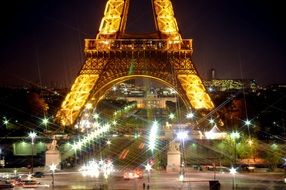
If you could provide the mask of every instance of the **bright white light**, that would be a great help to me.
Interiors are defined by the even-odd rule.
[[[214,119],[211,118],[209,121],[210,124],[214,124],[215,123]]]
[[[113,91],[116,91],[117,89],[116,85],[115,87],[114,85],[112,88]]]
[[[188,138],[188,132],[186,131],[179,131],[177,134],[177,138],[183,141],[187,138]]]
[[[209,132],[205,132],[205,135],[207,139],[215,139],[215,133],[212,131],[207,131]]]
[[[4,125],[8,125],[9,124],[9,120],[8,120],[5,118],[3,122]]]
[[[113,125],[117,125],[117,121],[115,119],[112,123]]]
[[[235,131],[237,132],[232,132],[230,135],[230,136],[232,139],[236,139],[240,138],[240,136],[239,132]]]
[[[253,140],[250,139],[247,141],[250,146],[253,144]]]
[[[106,141],[107,145],[111,145],[111,141],[109,140],[107,140],[107,143]]]
[[[184,176],[185,175],[181,174],[179,176],[179,181],[182,181],[180,182],[184,181]]]
[[[86,109],[92,109],[92,104],[91,103],[87,103],[85,106]]]
[[[29,137],[31,138],[32,142],[33,145],[34,143],[34,138],[38,135],[34,132],[29,132]]]
[[[188,114],[187,112],[186,118],[188,119],[192,119],[194,117],[194,113],[193,112],[189,112]]]
[[[151,172],[149,171],[153,168],[152,167],[148,162],[146,166],[145,165],[145,170],[149,172]]]
[[[49,119],[48,118],[44,118],[43,120],[42,118],[42,122],[45,126],[46,125],[49,123]]]
[[[53,164],[48,167],[50,167],[50,171],[54,172],[57,168],[57,165],[53,163],[51,163]]]
[[[154,121],[150,131],[149,140],[149,148],[152,152],[155,148],[156,140],[157,136],[158,126],[158,122],[156,121]]]
[[[251,124],[252,123],[248,120],[246,120],[245,123],[246,126],[250,126]]]
[[[214,88],[210,87],[208,89],[209,92],[213,92],[214,90]]]
[[[237,169],[232,167],[229,169],[230,174],[235,175],[237,173]]]
[[[95,177],[97,178],[101,174],[105,177],[103,178],[108,178],[108,177],[114,169],[113,170],[113,165],[111,161],[107,160],[104,161],[102,160],[99,161],[93,160],[91,161],[90,161],[86,164],[83,165],[79,170],[83,176]]]
[[[175,114],[171,113],[169,115],[169,119],[173,120],[175,118]]]
[[[96,121],[99,117],[99,114],[95,113],[94,112],[93,117]]]
[[[98,123],[94,123],[95,126],[97,126],[91,129],[94,129],[87,134],[88,135],[83,136],[83,138],[73,144],[73,148],[75,151],[79,149],[81,149],[81,147],[87,144],[97,138],[102,134],[107,132],[110,128],[110,124],[100,125]]]

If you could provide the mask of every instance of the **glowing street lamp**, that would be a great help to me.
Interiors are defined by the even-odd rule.
[[[188,132],[186,131],[179,131],[177,134],[177,138],[184,143],[185,139],[187,139],[188,135]]]
[[[150,183],[150,172],[152,168],[152,167],[148,162],[146,166],[145,167],[146,172],[147,170],[148,176],[148,186]]]
[[[4,117],[3,123],[6,127],[9,123],[9,120]]]
[[[188,114],[187,112],[186,118],[189,119],[193,119],[194,117],[194,113],[193,112],[189,112]]]
[[[249,139],[247,142],[249,145],[250,146],[254,145],[253,144],[253,140]]]
[[[51,173],[52,171],[52,186],[54,190],[54,180],[55,182],[54,178],[54,174],[56,169],[57,169],[57,165],[53,163],[51,163],[53,164],[49,166],[50,168]]]
[[[213,120],[212,117],[209,121],[210,124],[215,124],[214,118]]]
[[[173,120],[174,118],[175,120],[175,114],[174,113],[170,113],[169,115],[169,119]]]
[[[177,137],[182,143],[182,157],[181,161],[182,159],[181,168],[182,170],[179,177],[179,181],[183,181],[184,180],[185,170],[185,165],[184,161],[185,157],[184,152],[185,147],[184,143],[186,138],[187,140],[188,136],[188,132],[186,131],[180,131],[177,133]]]
[[[96,121],[97,120],[99,119],[99,114],[95,113],[94,112],[93,117]]]
[[[237,150],[236,145],[236,139],[240,138],[240,136],[239,132],[235,131],[236,132],[232,132],[230,135],[231,139],[235,140],[234,141],[234,162],[236,166],[237,152],[236,148]]]
[[[47,126],[49,122],[49,119],[45,117],[45,118],[42,119],[42,123],[45,127],[47,131]]]
[[[43,118],[42,120],[42,124],[46,126],[49,122],[49,119],[47,118]]]
[[[28,134],[31,139],[32,148],[32,152],[31,167],[31,173],[33,173],[33,162],[34,148],[34,139],[35,139],[37,135],[35,132],[31,132]]]
[[[113,122],[112,120],[112,123],[115,127],[117,125],[117,121],[115,119]]]
[[[107,140],[106,144],[107,144],[110,149],[111,141],[110,140]]]
[[[248,120],[244,121],[244,124],[249,127],[251,125],[251,121],[247,119]]]
[[[235,190],[235,174],[237,173],[237,169],[232,167],[229,169],[229,173],[233,176],[232,181],[232,189]]]

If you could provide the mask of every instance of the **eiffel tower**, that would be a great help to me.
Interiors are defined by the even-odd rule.
[[[95,106],[104,96],[105,92],[115,84],[128,80],[136,78],[145,77],[160,81],[164,84],[175,89],[187,107],[197,110],[209,111],[213,109],[214,105],[203,84],[191,60],[193,50],[191,39],[182,39],[178,27],[171,0],[151,0],[155,24],[155,32],[151,34],[140,34],[132,35],[125,33],[128,11],[131,0],[108,0],[104,12],[96,39],[85,39],[85,62],[74,82],[69,92],[62,103],[60,108],[56,115],[56,119],[61,125],[66,126],[72,125],[80,114],[83,108],[87,105]]]

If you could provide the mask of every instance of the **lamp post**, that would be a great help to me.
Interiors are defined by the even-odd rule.
[[[52,171],[52,187],[54,190],[54,180],[55,182],[54,178],[54,174],[56,169],[57,169],[57,165],[53,163],[51,163],[53,164],[49,166],[50,168],[51,173]]]
[[[34,149],[34,139],[35,139],[37,135],[35,132],[31,132],[30,131],[29,136],[31,139],[32,150],[31,165],[31,173],[33,173],[33,163]]]
[[[232,190],[233,190],[237,189],[235,187],[235,174],[237,173],[236,168],[231,167],[229,170],[229,171],[232,176]]]
[[[150,188],[150,172],[152,168],[152,167],[148,162],[146,166],[145,165],[145,170],[146,170],[148,175],[147,176],[147,180],[148,184],[147,185],[147,190],[149,186]]]
[[[45,118],[42,119],[42,123],[45,127],[46,133],[47,131],[47,126],[49,122],[49,119],[45,117]]]
[[[185,162],[184,158],[185,160],[184,149],[185,147],[184,146],[185,138],[186,140],[188,136],[188,132],[186,131],[179,131],[177,134],[177,138],[179,139],[182,144],[182,149],[181,147],[182,152],[181,165],[181,172],[179,178],[180,181],[183,181],[185,176],[185,164],[184,160]]]
[[[237,161],[237,150],[236,143],[236,139],[240,138],[240,136],[239,132],[235,131],[237,132],[232,132],[230,135],[231,139],[233,139],[234,143],[234,165],[236,165]]]

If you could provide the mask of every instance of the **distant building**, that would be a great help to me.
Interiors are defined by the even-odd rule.
[[[255,92],[258,88],[258,87],[255,80],[249,79],[212,79],[214,80],[204,81],[204,84],[208,90],[208,91],[212,92],[213,91],[218,91],[222,92],[227,91],[232,91],[241,90],[243,89],[248,91]]]

